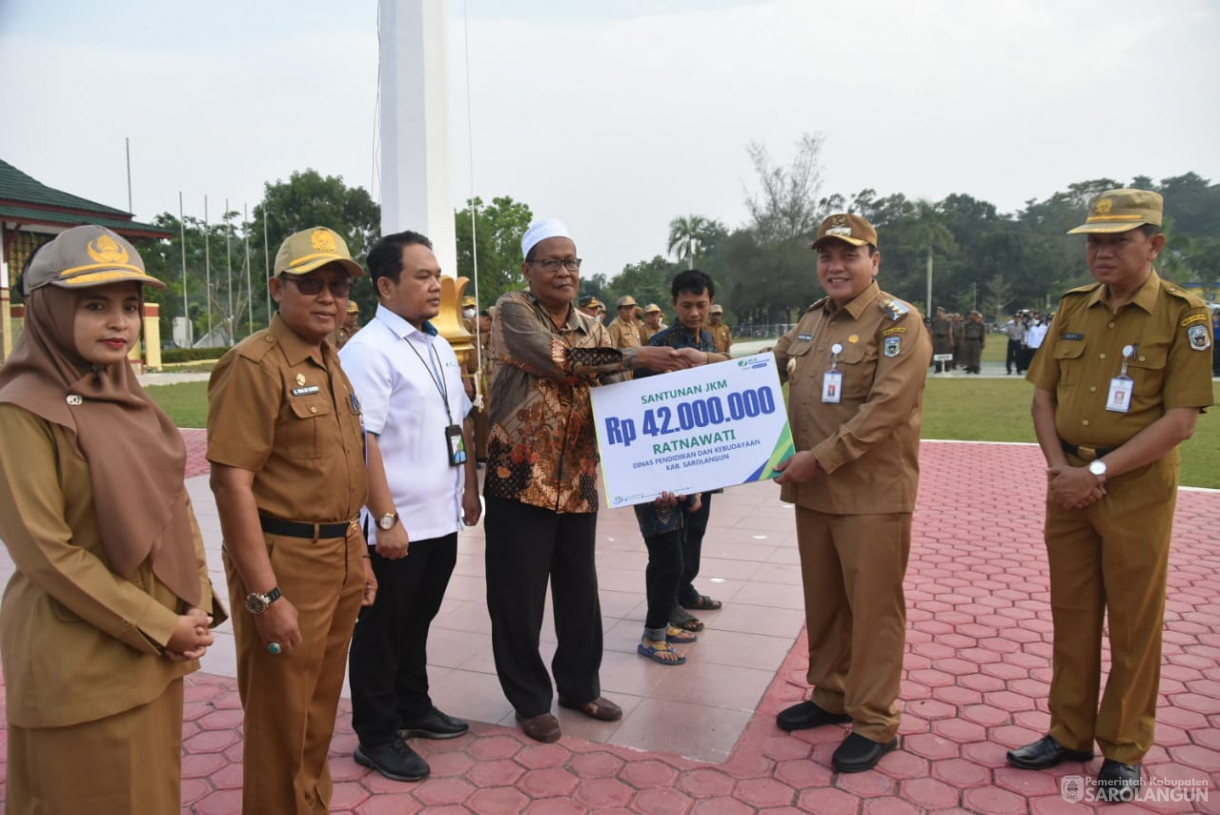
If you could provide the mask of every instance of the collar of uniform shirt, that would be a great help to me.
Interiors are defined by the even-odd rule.
[[[858,318],[880,293],[879,285],[874,279],[864,291],[851,301],[841,308],[846,310],[854,320]],[[841,309],[829,298],[827,313],[832,313]]]
[[[312,359],[320,366],[325,367],[323,355],[321,346],[312,345],[306,342],[285,323],[277,312],[273,315],[269,330],[280,346],[288,363],[293,366],[298,365],[306,359]]]
[[[1163,282],[1154,268],[1149,277],[1137,292],[1131,303],[1138,306],[1150,314],[1153,312],[1160,289]],[[1097,287],[1091,296],[1088,304],[1090,308],[1100,303],[1109,307],[1109,288],[1104,284]]]

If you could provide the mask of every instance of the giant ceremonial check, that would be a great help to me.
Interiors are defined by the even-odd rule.
[[[607,498],[610,508],[649,502],[664,492],[688,494],[774,477],[774,466],[792,456],[794,451],[774,355],[760,354],[673,373],[642,378],[593,389],[591,394]]]

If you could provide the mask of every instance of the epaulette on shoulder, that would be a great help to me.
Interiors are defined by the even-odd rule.
[[[888,297],[883,297],[878,299],[878,306],[892,321],[896,321],[912,311],[912,307],[904,302],[896,298]]]
[[[272,348],[278,346],[278,342],[269,329],[264,329],[249,336],[234,347],[233,352],[239,356],[254,361],[261,361]]]
[[[1192,308],[1207,308],[1207,303],[1203,299],[1189,291],[1186,290],[1176,284],[1162,281],[1162,285],[1165,291],[1172,296],[1184,301]]]
[[[808,313],[816,309],[821,309],[830,298],[827,296],[816,301],[805,309],[803,313]]]

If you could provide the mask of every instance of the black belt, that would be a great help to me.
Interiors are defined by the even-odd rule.
[[[260,515],[260,522],[263,531],[271,534],[285,536],[308,539],[321,539],[346,537],[351,521],[336,523],[306,523],[276,519]]]
[[[1113,452],[1116,448],[1096,448],[1085,446],[1078,446],[1070,444],[1061,440],[1063,448],[1067,453],[1078,457],[1086,461],[1092,461],[1103,457]]]

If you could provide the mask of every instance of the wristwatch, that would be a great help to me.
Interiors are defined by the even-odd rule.
[[[253,615],[258,615],[264,613],[270,605],[281,597],[282,593],[278,585],[266,593],[250,592],[245,599],[245,606],[248,612]]]
[[[383,514],[377,521],[377,525],[380,530],[387,531],[393,528],[399,519],[398,512]]]
[[[1088,468],[1089,472],[1099,479],[1099,481],[1103,481],[1107,473],[1107,466],[1105,462],[1099,458],[1089,463]]]

